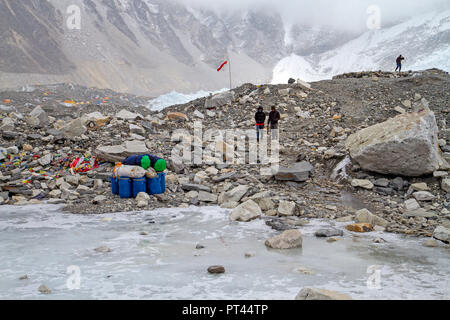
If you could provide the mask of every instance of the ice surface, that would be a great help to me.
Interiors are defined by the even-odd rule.
[[[264,220],[257,220],[247,223],[230,222],[228,210],[216,207],[177,209],[165,209],[148,212],[119,213],[100,215],[74,215],[61,212],[61,207],[47,205],[19,207],[0,206],[0,299],[293,299],[300,289],[306,286],[325,288],[346,293],[357,299],[450,299],[450,279],[449,250],[445,248],[427,248],[422,246],[422,239],[401,237],[397,235],[374,232],[355,237],[346,230],[343,239],[332,244],[313,236],[317,229],[330,226],[344,228],[345,224],[316,219],[300,230],[303,234],[303,248],[283,251],[267,249],[264,244],[266,238],[279,234],[265,225]],[[369,277],[367,267],[380,265],[381,289],[369,289],[366,284]],[[71,276],[66,273],[69,266],[78,266],[81,272],[80,289],[70,290],[67,283]],[[225,266],[226,273],[221,275],[209,275],[206,268],[217,264]],[[43,283],[53,291],[50,295],[39,294],[38,288]],[[313,270],[316,274],[310,275],[294,272],[299,267]],[[98,253],[93,250],[102,245],[112,249],[111,253]],[[381,237],[388,241],[384,244],[373,244],[374,237]],[[245,252],[254,252],[254,257],[245,258]],[[196,244],[203,244],[206,249],[196,250]],[[26,274],[29,280],[18,280]],[[140,235],[143,230],[149,235]]]

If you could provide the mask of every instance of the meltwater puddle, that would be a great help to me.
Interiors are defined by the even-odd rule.
[[[422,239],[373,232],[355,237],[346,231],[342,240],[332,243],[313,237],[318,228],[333,226],[341,228],[345,225],[319,219],[300,229],[303,234],[303,248],[280,251],[265,248],[264,240],[279,233],[264,225],[264,219],[245,223],[229,222],[229,211],[217,207],[178,209],[165,209],[148,212],[120,213],[101,215],[74,215],[61,212],[59,206],[43,205],[22,207],[0,206],[0,299],[289,299],[293,299],[302,287],[316,287],[347,293],[355,299],[450,299],[450,252],[448,248],[428,248],[422,246]],[[80,269],[80,289],[69,290],[74,275],[66,274],[70,265]],[[223,265],[227,273],[220,275],[209,275],[206,269],[212,265]],[[40,294],[38,288],[43,283],[53,291],[48,295]],[[93,249],[105,245],[113,250],[108,253],[98,253]],[[388,241],[382,245],[371,242],[377,236]],[[198,243],[206,247],[200,250],[194,249]],[[29,275],[27,280],[18,280],[22,275]],[[252,257],[246,258],[244,253],[253,253]]]

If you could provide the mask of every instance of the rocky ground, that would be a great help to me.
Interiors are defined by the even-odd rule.
[[[263,217],[274,229],[285,230],[300,227],[312,218],[324,218],[360,224],[350,226],[348,230],[367,231],[374,229],[435,238],[448,243],[450,232],[450,201],[448,167],[444,165],[416,178],[405,175],[375,173],[364,169],[360,163],[347,157],[349,152],[347,142],[350,135],[399,115],[416,112],[419,123],[429,107],[434,113],[435,123],[439,129],[439,137],[431,137],[430,144],[441,157],[450,161],[450,130],[447,126],[450,109],[450,78],[445,72],[433,69],[422,72],[398,74],[377,72],[355,73],[338,76],[331,80],[305,84],[255,86],[247,84],[235,89],[232,97],[226,94],[196,100],[184,105],[173,106],[160,112],[154,112],[142,107],[149,98],[128,96],[70,85],[32,88],[26,92],[0,92],[1,131],[0,144],[0,204],[22,205],[46,203],[64,203],[68,212],[83,214],[145,210],[163,207],[186,207],[190,205],[218,205],[232,209],[231,219],[243,221]],[[214,163],[213,159],[201,165],[183,165],[169,161],[166,194],[140,199],[122,199],[111,194],[109,179],[114,163],[129,154],[149,152],[170,160],[172,151],[185,137],[174,137],[174,130],[185,129],[193,134],[193,120],[202,121],[204,129],[254,129],[253,115],[260,104],[268,114],[271,106],[276,106],[282,115],[280,126],[280,164],[284,169],[272,176],[261,175],[259,165]],[[88,162],[97,157],[98,167],[93,162],[87,165],[90,171],[72,175],[68,169],[71,161],[83,155]],[[402,162],[416,161],[416,154],[402,151]],[[341,230],[323,230],[321,236],[339,236]],[[211,142],[199,141],[205,151],[210,148]],[[335,170],[339,163],[346,170]]]

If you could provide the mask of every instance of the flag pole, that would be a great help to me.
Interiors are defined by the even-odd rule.
[[[227,49],[227,53],[229,64],[229,76],[230,88],[230,92],[232,89],[232,79],[231,64],[230,56],[228,51]]]

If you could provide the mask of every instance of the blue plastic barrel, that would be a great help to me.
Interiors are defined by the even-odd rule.
[[[111,186],[112,194],[117,195],[119,194],[119,190],[118,179],[117,177],[112,177],[111,175]]]
[[[132,183],[133,197],[136,198],[139,193],[142,192],[146,192],[147,186],[147,182],[145,177],[141,178],[134,178]]]
[[[158,176],[152,179],[148,179],[147,184],[147,190],[150,195],[162,194],[160,177],[158,174]]]
[[[165,193],[166,189],[166,185],[165,181],[166,173],[158,173],[158,175],[160,179],[161,189],[161,193]]]
[[[119,183],[118,181],[119,189],[119,194],[121,198],[131,198],[132,196],[132,183],[130,178],[124,177],[119,177]]]

